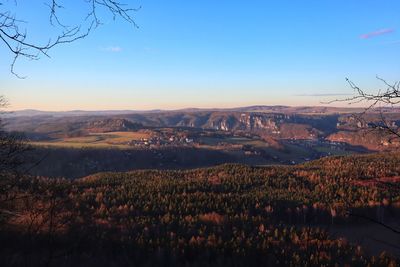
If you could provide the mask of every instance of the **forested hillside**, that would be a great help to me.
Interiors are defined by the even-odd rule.
[[[137,265],[250,266],[268,265],[307,266],[396,266],[396,250],[386,253],[372,253],[377,249],[361,246],[356,242],[350,242],[351,237],[332,234],[329,228],[341,225],[356,229],[363,224],[376,224],[381,234],[394,232],[383,225],[390,227],[400,218],[400,153],[327,158],[296,166],[251,167],[231,164],[210,168],[181,171],[169,171],[147,170],[122,173],[101,173],[76,180],[49,179],[41,177],[28,177],[20,180],[10,191],[12,201],[6,202],[2,199],[3,207],[13,211],[4,222],[6,230],[1,232],[1,242],[9,245],[1,247],[0,254],[6,264],[15,264],[38,262],[58,266],[77,264],[81,266]]]

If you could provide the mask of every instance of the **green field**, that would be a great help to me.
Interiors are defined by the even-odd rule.
[[[147,132],[109,132],[107,133],[92,133],[86,136],[78,137],[73,137],[61,138],[49,141],[45,141],[31,142],[32,145],[41,146],[52,146],[61,147],[80,148],[84,147],[99,148],[109,148],[107,147],[116,148],[130,148],[127,142],[134,140],[139,140],[143,138],[149,138],[151,134]]]

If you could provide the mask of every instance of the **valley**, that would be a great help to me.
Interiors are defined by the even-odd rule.
[[[372,124],[379,123],[381,113],[370,113],[362,122],[356,115],[357,109],[320,108],[316,107],[300,108],[258,106],[231,110],[211,110],[157,111],[140,113],[134,112],[119,114],[115,112],[94,114],[82,112],[78,114],[63,113],[45,114],[18,112],[5,118],[7,130],[22,133],[28,137],[29,142],[36,151],[32,161],[41,159],[41,163],[32,170],[32,174],[54,177],[77,178],[101,171],[124,171],[138,169],[184,169],[213,166],[223,163],[240,163],[255,166],[262,166],[278,164],[293,165],[328,156],[389,151],[398,150],[399,142],[381,131],[372,128]],[[397,127],[400,121],[400,115],[393,110],[387,110],[385,115],[392,126]]]

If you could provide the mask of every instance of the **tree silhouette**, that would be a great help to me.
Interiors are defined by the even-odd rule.
[[[23,166],[26,162],[26,153],[30,148],[25,139],[20,135],[5,131],[4,124],[0,117],[0,226],[4,216],[9,216],[14,214],[7,208],[10,202],[11,202],[16,198],[16,194],[14,194],[14,188],[18,186],[19,181],[18,179],[23,171]],[[0,96],[0,113],[7,105],[7,100],[2,96]]]
[[[348,98],[338,99],[326,102],[325,103],[329,104],[341,102],[347,103],[350,105],[359,104],[361,103],[366,105],[365,109],[361,112],[352,116],[362,124],[360,125],[366,125],[373,130],[379,131],[383,134],[389,135],[393,138],[400,138],[400,131],[399,126],[389,121],[385,115],[385,113],[396,111],[394,110],[400,103],[400,81],[396,81],[392,83],[378,76],[376,78],[384,84],[384,89],[380,89],[377,93],[370,93],[361,88],[348,78],[346,78],[346,81],[355,92],[354,96]],[[366,114],[372,112],[379,115],[381,119],[377,122],[370,121],[366,118]]]
[[[17,60],[22,57],[32,60],[38,60],[42,56],[49,57],[49,51],[56,46],[63,44],[67,44],[86,37],[91,33],[93,29],[101,25],[104,18],[102,12],[107,11],[113,19],[120,18],[138,28],[132,14],[140,8],[132,8],[125,4],[115,0],[81,0],[83,6],[87,11],[85,18],[71,23],[70,19],[63,15],[61,10],[68,8],[68,1],[62,0],[46,0],[45,4],[48,8],[49,20],[49,24],[54,27],[57,36],[49,36],[47,40],[43,42],[39,41],[33,41],[29,35],[29,23],[15,14],[15,10],[19,0],[9,1],[0,0],[0,41],[5,47],[14,57],[12,61],[10,69],[13,74],[20,78],[23,78],[16,73],[14,67]],[[63,23],[68,19],[68,23]],[[38,1],[38,5],[42,3]]]

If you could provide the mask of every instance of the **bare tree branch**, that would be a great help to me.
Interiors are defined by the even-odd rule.
[[[338,102],[347,103],[350,105],[362,103],[367,104],[366,108],[361,112],[352,116],[363,125],[367,125],[370,129],[377,130],[390,136],[389,143],[395,138],[400,138],[400,131],[399,126],[389,122],[385,117],[384,112],[387,108],[392,109],[396,107],[396,105],[400,104],[400,81],[397,81],[391,84],[378,76],[375,77],[382,82],[385,87],[383,90],[381,89],[376,93],[368,93],[362,89],[349,79],[346,77],[346,81],[354,91],[355,95],[349,98],[337,99],[326,102],[323,103],[327,104],[338,103]],[[367,113],[372,113],[379,114],[380,118],[380,122],[369,121],[365,118]]]
[[[62,4],[63,0],[48,0],[45,4],[49,9],[49,24],[59,30],[59,33],[53,38],[50,37],[46,42],[31,41],[28,37],[28,33],[27,28],[28,22],[17,18],[11,8],[2,10],[4,4],[0,0],[0,41],[13,56],[13,59],[10,68],[11,73],[20,78],[26,78],[19,75],[15,70],[15,65],[18,59],[22,57],[31,60],[38,60],[42,56],[50,57],[49,50],[58,45],[71,43],[80,39],[84,38],[90,34],[92,30],[102,24],[101,20],[98,14],[100,10],[107,10],[114,20],[119,17],[136,28],[138,28],[132,14],[141,8],[129,8],[126,4],[113,0],[82,0],[82,4],[89,10],[85,18],[71,26],[64,25],[60,10],[65,8]],[[17,0],[15,0],[13,5],[17,6]]]
[[[391,231],[396,234],[400,234],[400,229],[398,229],[394,228],[387,224],[381,222],[372,218],[360,214],[356,214],[351,212],[347,212],[347,215],[350,216],[360,218],[373,223],[376,224],[377,224]]]

